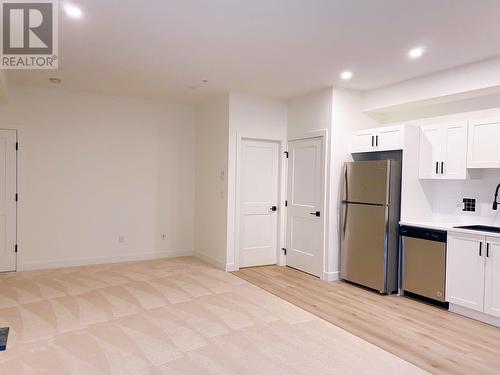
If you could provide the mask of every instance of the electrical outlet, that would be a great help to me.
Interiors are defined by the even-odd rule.
[[[123,243],[125,242],[125,238],[124,235],[119,235],[118,240],[119,243]]]
[[[166,234],[162,234],[161,237],[162,240],[166,240],[167,239],[167,235]]]
[[[475,212],[476,210],[476,199],[470,198],[463,198],[463,211],[471,212]]]

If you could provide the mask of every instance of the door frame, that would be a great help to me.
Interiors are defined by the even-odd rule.
[[[329,170],[328,155],[330,154],[329,143],[329,137],[328,130],[322,129],[295,135],[295,136],[288,138],[288,142],[295,141],[306,140],[314,138],[321,138],[322,148],[322,180],[321,184],[322,188],[322,193],[321,212],[324,213],[323,228],[322,259],[322,268],[320,271],[320,278],[323,280],[331,281],[330,273],[327,270],[327,265],[331,260],[327,250],[329,247],[329,212],[328,207],[330,206],[329,201]],[[288,224],[285,216],[286,227],[285,225],[285,241],[288,234]],[[286,186],[285,194],[288,195],[288,186]],[[286,248],[290,245],[286,242],[285,246]],[[283,265],[286,266],[286,255],[285,257],[285,261]],[[287,164],[287,175],[288,173],[288,162]]]
[[[236,149],[236,178],[235,199],[234,238],[234,271],[240,270],[240,242],[241,222],[240,218],[241,214],[241,175],[242,143],[245,140],[259,141],[276,143],[279,145],[278,192],[278,203],[277,256],[277,265],[285,266],[285,256],[282,250],[285,246],[286,234],[286,209],[285,205],[286,195],[286,174],[288,167],[286,155],[287,148],[287,144],[286,140],[272,137],[267,138],[248,136],[237,132]]]
[[[19,229],[20,225],[19,218],[19,147],[16,147],[15,152],[15,169],[16,173],[15,180],[15,187],[17,198],[15,205],[15,243],[17,247],[17,251],[15,253],[15,270],[6,272],[17,272],[19,269],[19,258],[18,254],[19,248]],[[16,144],[19,145],[19,130],[11,124],[0,124],[0,130],[13,131],[15,132]]]

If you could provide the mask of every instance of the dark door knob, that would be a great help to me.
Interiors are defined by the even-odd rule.
[[[272,206],[270,209],[270,211],[274,211],[273,212],[277,211],[277,206]]]
[[[320,213],[321,212],[318,211],[310,213],[312,215],[317,216],[315,217],[320,217]]]

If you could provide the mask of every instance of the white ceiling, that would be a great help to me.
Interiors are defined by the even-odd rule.
[[[82,20],[69,19],[61,10],[60,21],[60,71],[8,71],[9,82],[52,87],[47,78],[55,76],[64,79],[60,87],[126,96],[194,102],[220,91],[237,90],[285,98],[296,96],[318,88],[331,85],[366,90],[480,60],[500,54],[500,1],[496,0],[147,0],[72,0],[85,12]],[[407,50],[418,45],[426,46],[426,53],[420,60],[410,61],[407,57]],[[346,69],[352,70],[355,77],[348,83],[340,80],[339,73]]]

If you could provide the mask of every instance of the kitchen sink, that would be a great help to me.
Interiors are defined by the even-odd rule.
[[[453,228],[464,229],[479,231],[488,232],[500,233],[500,227],[489,226],[481,225],[469,225],[467,226],[456,226]]]

